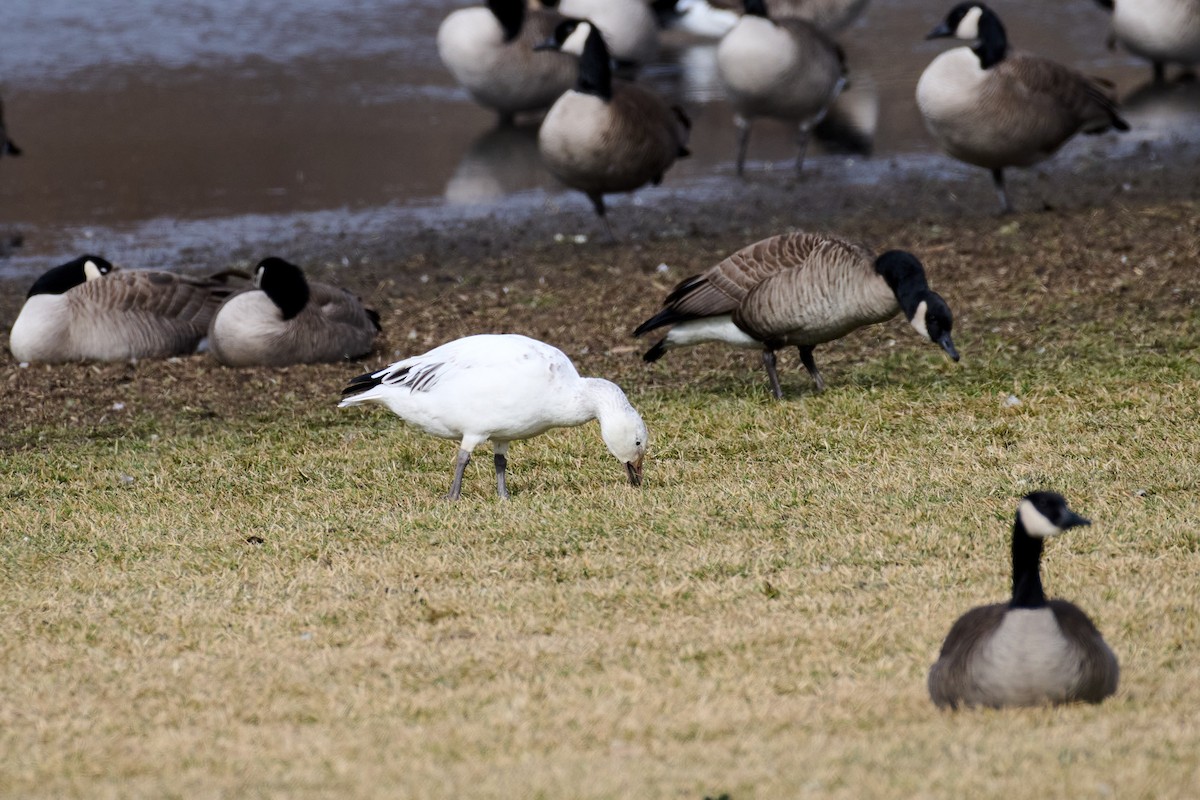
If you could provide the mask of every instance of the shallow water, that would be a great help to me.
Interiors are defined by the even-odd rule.
[[[0,82],[10,134],[25,150],[24,158],[0,160],[0,233],[17,230],[27,241],[7,269],[42,269],[55,258],[84,248],[103,251],[132,266],[178,260],[214,241],[238,242],[246,248],[283,241],[296,230],[332,235],[349,230],[385,235],[394,224],[433,226],[499,207],[536,215],[562,190],[539,164],[533,126],[497,131],[492,114],[474,106],[437,61],[433,35],[452,3],[423,0],[5,0],[0,27]],[[855,134],[850,140],[818,142],[809,150],[813,170],[836,160],[847,181],[878,181],[884,165],[927,169],[933,149],[915,108],[913,90],[921,69],[950,44],[922,40],[951,4],[945,0],[873,0],[864,16],[838,37],[848,53],[852,84],[839,106],[839,116]],[[1015,46],[1054,57],[1117,84],[1138,141],[1200,138],[1200,91],[1194,83],[1156,93],[1147,88],[1149,67],[1106,46],[1107,16],[1090,0],[1013,0],[1000,9]],[[668,191],[706,193],[736,186],[732,171],[733,127],[714,75],[714,44],[668,33],[659,59],[641,77],[693,116],[692,157],[675,165],[664,183]],[[781,125],[760,121],[752,134],[749,170],[789,173],[794,134]],[[867,144],[871,157],[842,155]],[[931,161],[953,170],[948,158]]]

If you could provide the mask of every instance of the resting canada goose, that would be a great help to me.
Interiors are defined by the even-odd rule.
[[[551,34],[562,15],[550,11],[527,9],[524,0],[488,0],[487,5],[460,9],[447,16],[438,29],[437,46],[441,61],[478,104],[498,111],[502,125],[511,123],[516,113],[545,110],[574,83],[577,70],[574,59],[564,54],[552,52],[534,52],[534,46]]]
[[[1090,521],[1074,513],[1060,494],[1042,491],[1026,495],[1019,503],[1012,538],[1012,597],[1009,602],[975,607],[955,621],[928,676],[928,689],[934,703],[942,708],[1024,706],[1081,701],[1098,703],[1116,691],[1120,674],[1117,659],[1085,612],[1065,600],[1046,600],[1040,576],[1040,561],[1044,540],[1075,526],[1090,525]]]
[[[398,416],[433,436],[461,441],[449,499],[459,499],[464,471],[474,448],[486,441],[492,442],[498,493],[502,499],[509,497],[505,480],[507,450],[511,441],[530,438],[556,427],[573,427],[598,419],[603,441],[614,456],[623,463],[630,484],[640,486],[648,435],[642,419],[616,384],[600,378],[581,378],[569,358],[557,348],[525,336],[482,334],[454,340],[425,353],[395,363],[383,369],[354,378],[343,391],[340,407],[372,402],[384,405]]]
[[[658,50],[658,24],[654,13],[644,0],[557,0],[557,10],[566,17],[589,21],[600,31],[610,55],[620,66],[635,66],[647,63],[654,58]]]
[[[2,100],[0,100],[0,156],[8,155],[13,156],[20,156],[22,153],[21,149],[8,137],[5,126],[4,119],[4,109]]]
[[[698,36],[720,37],[732,29],[737,22],[742,8],[742,0],[659,0],[655,4],[669,26],[685,30]],[[835,33],[845,28],[859,16],[870,0],[770,0],[770,14],[773,19],[804,19],[827,33]]]
[[[1158,83],[1165,83],[1165,64],[1178,63],[1188,68],[1200,62],[1200,2],[1196,0],[1096,0],[1100,5],[1112,11],[1112,35],[1130,52],[1152,62],[1154,79]]]
[[[45,272],[32,286],[11,331],[9,345],[16,360],[24,362],[113,361],[141,358],[160,358],[193,353],[207,332],[209,322],[220,303],[235,290],[219,278],[195,278],[162,271],[122,271],[100,256],[85,255]]]
[[[991,170],[1004,214],[1013,210],[1004,187],[1003,169],[1012,166],[1030,166],[1047,158],[1078,132],[1097,134],[1113,129],[1129,130],[1104,88],[1080,74],[1047,58],[1009,52],[1005,30],[997,15],[981,3],[969,2],[956,5],[945,19],[926,38],[954,37],[974,42],[973,46],[952,49],[937,56],[919,78],[915,97],[927,127],[944,151],[956,159]]]
[[[370,352],[374,339],[381,329],[377,312],[364,307],[358,297],[343,289],[321,283],[309,283],[300,268],[280,258],[270,257],[259,262],[254,277],[255,288],[230,297],[216,312],[209,327],[209,347],[215,358],[227,366],[284,366],[292,364],[329,362],[360,357]]]
[[[768,238],[735,253],[703,273],[683,280],[667,295],[661,311],[634,330],[635,337],[668,324],[674,327],[642,357],[649,363],[659,359],[669,348],[720,341],[738,347],[760,349],[775,398],[783,397],[776,369],[775,350],[794,344],[820,392],[825,384],[813,358],[814,346],[840,338],[860,327],[888,320],[900,310],[919,334],[942,347],[954,361],[960,359],[951,339],[952,313],[943,299],[928,288],[923,264],[910,253],[893,249],[874,259],[866,248],[834,236],[806,233],[791,233]]]
[[[765,0],[744,0],[745,13],[734,27],[722,38],[717,50],[718,73],[735,111],[734,121],[738,131],[736,162],[738,176],[742,175],[752,121],[756,117],[765,116],[798,124],[796,172],[800,173],[812,127],[819,123],[845,84],[845,62],[840,48],[811,23],[797,19],[774,20],[768,17]]]
[[[689,155],[686,145],[691,122],[680,108],[668,106],[660,97],[639,86],[613,79],[608,51],[597,29],[587,21],[569,20],[559,24],[552,39],[541,45],[580,55],[577,84],[558,99],[543,120],[538,137],[539,152],[550,171],[568,185],[588,195],[610,238],[615,238],[607,220],[603,194],[632,191],[648,183],[658,184],[675,159]]]

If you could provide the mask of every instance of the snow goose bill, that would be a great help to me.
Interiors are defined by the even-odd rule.
[[[552,428],[578,426],[596,418],[605,446],[623,464],[630,484],[640,487],[648,434],[643,420],[617,385],[604,379],[581,377],[568,357],[555,347],[524,336],[509,334],[480,334],[451,341],[426,353],[402,360],[380,370],[353,378],[345,388],[339,408],[371,402],[383,405],[407,422],[436,437],[460,441],[449,499],[460,499],[464,471],[476,446],[488,441],[492,443],[497,489],[500,498],[510,497],[506,485],[507,451],[511,441],[532,438]]]

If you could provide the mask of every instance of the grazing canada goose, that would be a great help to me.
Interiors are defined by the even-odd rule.
[[[1048,158],[1076,133],[1099,134],[1114,128],[1121,131],[1129,130],[1105,88],[1078,73],[1051,60],[1008,50],[1005,30],[998,16],[982,3],[970,2],[957,4],[927,38],[953,37],[974,42],[972,46],[952,49],[936,57],[919,79],[915,97],[927,127],[942,148],[953,158],[991,170],[1004,214],[1013,210],[1004,187],[1003,168],[1014,166],[1029,166]]]
[[[717,50],[718,72],[735,112],[734,121],[738,131],[736,163],[738,176],[742,175],[752,120],[762,115],[798,124],[796,172],[800,174],[812,127],[819,123],[845,84],[845,62],[840,48],[811,23],[797,19],[772,20],[768,15],[765,0],[744,0],[745,13],[734,27],[722,38]]]
[[[603,194],[632,191],[648,183],[658,184],[675,159],[689,155],[686,145],[691,122],[679,107],[669,107],[660,97],[639,86],[613,79],[609,54],[598,30],[587,21],[569,20],[558,25],[553,38],[541,45],[580,55],[577,84],[558,99],[543,120],[538,137],[539,152],[550,171],[568,185],[587,194],[611,239],[615,238],[607,220]]]
[[[524,0],[488,0],[487,5],[456,10],[445,18],[438,30],[437,47],[441,61],[477,103],[498,112],[502,124],[510,124],[517,113],[539,111],[550,107],[557,98],[573,84],[577,71],[574,59],[564,54],[551,52],[534,52],[534,45],[544,40],[563,17],[553,11],[527,9]]]
[[[959,618],[951,628],[928,675],[928,689],[934,703],[942,708],[1024,706],[1084,701],[1096,704],[1116,691],[1120,675],[1117,659],[1085,612],[1065,600],[1046,600],[1040,576],[1040,561],[1044,540],[1075,526],[1090,525],[1090,521],[1074,513],[1060,494],[1041,491],[1026,495],[1018,505],[1012,540],[1012,599],[1008,602],[976,607]]]
[[[340,407],[372,402],[386,406],[398,416],[433,436],[461,441],[449,499],[460,498],[463,475],[474,448],[486,441],[492,442],[498,494],[508,499],[505,477],[507,451],[511,441],[530,438],[556,427],[573,427],[598,419],[603,442],[624,466],[631,485],[640,486],[648,436],[644,422],[617,385],[601,378],[581,378],[569,358],[557,348],[525,336],[482,334],[454,340],[425,353],[395,363],[383,369],[354,378],[343,391]]]
[[[687,31],[697,36],[722,37],[737,24],[742,8],[742,0],[658,0],[655,5],[668,26]],[[862,13],[870,0],[770,0],[770,14],[773,19],[802,19],[811,23],[823,31],[832,34],[844,29]]]
[[[99,256],[85,255],[45,272],[32,286],[11,331],[9,345],[16,360],[24,362],[113,361],[141,358],[160,358],[193,353],[205,335],[212,316],[223,300],[235,291],[220,278],[195,278],[162,271],[121,271]]]
[[[900,310],[919,334],[942,347],[953,360],[960,360],[951,338],[952,314],[944,299],[929,289],[922,263],[910,253],[893,249],[874,259],[866,248],[834,236],[807,233],[791,233],[772,237],[743,248],[703,273],[683,280],[667,295],[661,311],[634,330],[635,337],[665,325],[673,325],[669,333],[642,356],[648,363],[659,359],[668,349],[715,341],[739,347],[761,349],[774,396],[780,400],[783,396],[776,370],[776,350],[794,344],[818,391],[826,385],[813,359],[814,346],[840,338],[858,328],[888,320]]]
[[[8,137],[5,126],[4,119],[4,111],[3,102],[0,100],[0,156],[8,155],[13,156],[20,156],[22,153],[21,149]]]
[[[654,58],[658,50],[658,24],[654,13],[644,0],[557,0],[557,10],[566,17],[589,21],[600,31],[610,55],[621,67],[632,67],[646,63]]]
[[[254,277],[255,288],[230,297],[216,312],[209,328],[209,347],[215,359],[228,366],[284,366],[293,364],[330,362],[360,357],[370,352],[373,341],[381,329],[377,312],[364,307],[360,299],[347,290],[321,283],[309,283],[300,268],[280,258],[270,257],[259,262]]]
[[[1200,62],[1200,2],[1196,0],[1097,0],[1098,4],[1112,11],[1112,36],[1132,53],[1152,62],[1154,79],[1158,83],[1165,83],[1165,64],[1176,63],[1188,68]]]

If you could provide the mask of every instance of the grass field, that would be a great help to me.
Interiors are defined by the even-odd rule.
[[[675,798],[910,797],[1186,798],[1200,796],[1200,496],[1197,492],[1200,325],[1200,205],[1188,204],[968,220],[957,226],[854,222],[840,232],[917,252],[956,313],[957,366],[897,320],[816,351],[829,388],[816,396],[794,353],[781,354],[786,401],[772,401],[756,354],[697,348],[643,366],[627,336],[674,282],[753,238],[534,249],[517,265],[498,257],[461,282],[400,286],[364,269],[357,287],[382,308],[388,334],[379,354],[363,364],[233,372],[202,358],[160,363],[20,367],[4,356],[0,477],[0,685],[0,795],[8,797],[331,797]],[[497,502],[486,450],[469,467],[461,503],[445,503],[456,448],[406,428],[382,409],[335,409],[339,387],[359,370],[483,329],[526,332],[562,346],[584,372],[617,379],[646,419],[653,439],[642,490],[631,489],[591,425],[515,444],[509,454],[511,503]],[[1122,661],[1121,689],[1103,705],[940,714],[927,699],[924,675],[957,614],[1008,593],[1008,539],[1017,498],[1036,488],[1056,489],[1095,524],[1050,542],[1042,569],[1048,593],[1073,600],[1090,614]]]

